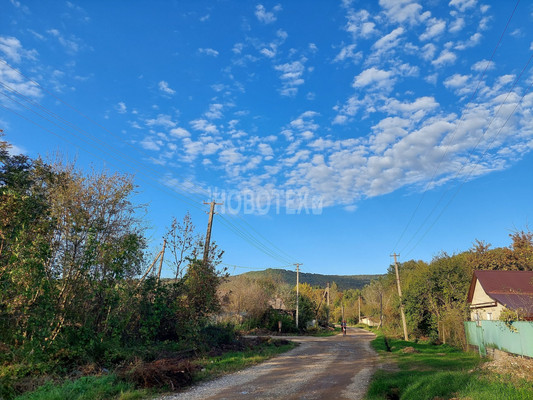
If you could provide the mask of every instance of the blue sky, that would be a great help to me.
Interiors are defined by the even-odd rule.
[[[341,274],[385,273],[395,251],[403,261],[413,258],[429,261],[442,250],[450,253],[467,250],[476,238],[505,247],[513,230],[526,229],[533,213],[533,111],[533,61],[533,6],[532,2],[462,0],[417,2],[413,0],[244,2],[240,1],[185,1],[87,2],[0,0],[0,126],[16,151],[33,157],[60,152],[83,168],[93,167],[135,174],[140,193],[134,199],[148,204],[147,220],[153,251],[161,246],[161,235],[173,216],[180,218],[189,210],[198,229],[203,232],[207,221],[205,200],[224,202],[214,220],[213,237],[225,251],[224,263],[232,265],[230,273],[243,273],[249,268],[283,267],[299,261],[306,272]]]

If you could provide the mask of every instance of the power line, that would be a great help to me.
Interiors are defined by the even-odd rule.
[[[467,160],[457,171],[451,180],[454,180],[459,177],[461,173],[467,166],[467,161],[473,158],[474,152],[478,147],[503,107],[527,68],[533,58],[533,54],[532,54],[511,87],[506,96],[494,114],[480,137],[474,146],[468,153]],[[441,203],[448,192],[453,189],[450,187],[442,193],[438,201],[415,232],[401,250],[402,253],[405,250],[418,234],[431,217]],[[505,124],[500,129],[496,136],[498,136],[510,117],[514,112],[514,110],[509,116]],[[483,160],[484,152],[480,160]],[[471,176],[470,172],[467,176]],[[465,183],[463,182],[460,186],[461,186]],[[435,224],[433,223],[431,227]]]
[[[107,148],[108,144],[90,135],[82,129],[19,92],[5,84],[0,82],[2,86],[12,93],[16,95],[35,107],[43,111],[68,127],[77,131],[81,134],[89,139],[100,143],[103,147],[97,147],[78,136],[68,129],[60,125],[11,97],[5,93],[0,92],[4,96],[43,119],[56,126],[73,136],[81,140],[88,145],[96,148],[115,160],[120,164],[124,162],[119,160],[112,154],[110,154],[101,148]],[[237,216],[243,221],[272,246],[278,250],[276,251],[270,249],[252,234],[246,232],[246,228],[240,228],[233,224],[227,220],[225,225],[236,234],[269,256],[277,260],[281,260],[285,263],[291,261],[280,253],[288,255],[263,236],[241,217]],[[88,117],[45,89],[37,82],[28,78],[19,71],[12,67],[4,61],[0,60],[9,67],[51,95],[62,103],[67,105],[92,122],[114,136],[110,131],[98,124]],[[46,128],[40,124],[7,107],[3,108],[30,122],[51,134],[58,137],[79,148],[79,146],[53,131]],[[197,202],[184,194],[175,191],[175,189],[171,191],[178,194],[188,201],[184,201],[199,209]],[[153,177],[159,182],[159,177],[156,171],[148,167],[146,169],[153,172]],[[146,171],[141,171],[134,166],[131,168],[140,175],[147,175]],[[81,149],[95,157],[106,161],[101,157],[91,152],[84,148]],[[128,163],[128,156],[122,154],[122,158]],[[182,188],[183,192],[191,194],[188,190]],[[193,187],[198,186],[189,181]],[[140,164],[135,159],[135,165]],[[150,180],[148,183],[153,186]],[[201,190],[207,193],[202,187]],[[168,185],[162,185],[168,188]],[[154,187],[159,190],[158,186]]]
[[[430,180],[427,184],[418,203],[412,213],[406,225],[396,243],[394,246],[393,251],[394,252],[404,236],[425,197],[426,193],[434,182],[441,165],[448,154],[448,149],[446,148],[435,169]],[[492,53],[490,58],[487,62],[475,90],[470,97],[465,107],[466,108],[471,103],[478,92],[480,86],[487,71],[504,36],[521,0],[517,0],[512,12],[506,24]],[[450,148],[458,129],[464,118],[465,114],[464,113],[452,133],[450,141]]]
[[[422,236],[414,246],[409,250],[407,254],[410,254],[418,245],[441,217],[446,209],[447,209],[474,171],[476,166],[473,166],[468,174],[461,184],[457,189],[448,202],[443,208],[437,217],[433,222],[427,229]],[[532,82],[518,102],[513,110],[509,115],[504,123],[500,128],[498,132],[492,139],[485,150],[481,155],[480,160],[482,160],[485,156],[491,147],[491,146],[499,135],[518,107],[520,103],[531,89],[533,85],[533,80]]]

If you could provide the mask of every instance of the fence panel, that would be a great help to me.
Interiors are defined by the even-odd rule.
[[[478,347],[482,355],[486,355],[485,347],[496,349],[510,353],[531,357],[533,357],[533,322],[523,321],[514,322],[509,324],[501,321],[469,321],[464,323],[467,340],[468,344]]]

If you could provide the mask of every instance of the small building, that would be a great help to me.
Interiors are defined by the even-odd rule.
[[[471,316],[471,321],[492,320],[498,320],[502,311],[506,309],[517,312],[523,320],[533,320],[533,271],[510,271],[488,270],[478,270],[474,271],[468,294],[468,303],[470,304]]]
[[[375,326],[379,326],[379,321],[377,321],[370,317],[368,317],[364,316],[366,317],[361,317],[360,323],[365,324],[368,326],[372,327]]]

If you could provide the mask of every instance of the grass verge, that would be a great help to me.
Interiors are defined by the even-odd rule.
[[[67,381],[59,385],[49,382],[35,391],[18,396],[15,400],[101,400],[111,399],[124,400],[133,400],[146,398],[148,391],[143,389],[139,390],[134,388],[133,384],[121,380],[114,374],[103,376],[93,376],[83,377],[73,381]]]
[[[49,381],[34,391],[15,397],[13,400],[133,400],[150,398],[156,394],[170,390],[168,388],[140,389],[136,387],[134,383],[123,380],[113,373],[105,375],[81,377],[77,379],[58,382]],[[193,383],[212,379],[216,377],[240,370],[252,365],[257,364],[276,355],[294,348],[296,344],[292,342],[265,338],[259,344],[241,351],[230,351],[217,356],[202,356],[190,361],[195,366],[193,374]]]
[[[383,399],[462,399],[469,400],[484,399],[499,399],[514,400],[533,399],[533,384],[524,380],[511,381],[509,377],[487,372],[478,367],[484,362],[476,353],[467,353],[447,345],[435,345],[427,343],[415,343],[394,339],[386,339],[391,351],[387,352],[387,344],[383,335],[376,331],[378,336],[371,345],[385,358],[387,363],[397,364],[398,370],[378,370],[372,380],[366,396],[366,400]]]

